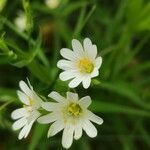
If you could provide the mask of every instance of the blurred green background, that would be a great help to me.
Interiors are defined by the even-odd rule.
[[[67,82],[61,82],[58,77],[60,70],[55,66],[60,57],[59,51],[63,47],[67,47],[71,48],[71,41],[74,37],[81,41],[87,36],[97,45],[99,53],[103,58],[103,63],[100,70],[100,74],[97,78],[93,80],[92,85],[88,90],[83,90],[81,86],[76,89],[80,96],[90,95],[93,101],[90,109],[104,119],[104,123],[100,126],[96,126],[99,132],[97,137],[93,139],[89,138],[84,134],[80,140],[74,142],[70,150],[77,150],[146,150],[150,149],[150,57],[150,0],[60,0],[57,5],[47,6],[44,0],[18,0],[8,1],[0,0],[0,150],[48,150],[46,149],[58,150],[63,149],[61,145],[61,133],[54,137],[47,139],[47,135],[48,125],[41,125],[35,123],[27,139],[21,141],[17,140],[18,132],[13,132],[11,126],[13,122],[10,115],[13,110],[23,106],[17,97],[16,92],[20,80],[24,80],[28,77],[36,92],[46,97],[53,89],[63,94],[68,91]],[[20,11],[24,12],[27,19],[27,24],[26,28],[23,32],[15,25],[14,21]]]

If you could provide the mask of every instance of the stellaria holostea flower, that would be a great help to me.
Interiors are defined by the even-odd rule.
[[[103,120],[99,117],[90,111],[89,112],[88,107],[91,103],[91,98],[88,96],[84,97],[80,99],[78,98],[78,94],[70,92],[67,92],[67,98],[63,97],[59,93],[55,92],[51,92],[48,96],[56,101],[57,102],[46,102],[42,103],[42,107],[46,110],[52,112],[48,114],[39,118],[38,117],[38,122],[46,124],[54,122],[50,127],[48,133],[48,137],[49,137],[53,136],[59,132],[64,129],[62,139],[62,144],[64,148],[68,148],[72,145],[73,139],[79,139],[82,135],[83,129],[87,134],[88,136],[94,138],[97,134],[97,130],[93,124],[90,122],[93,122],[99,124],[99,125],[103,123]]]
[[[63,48],[60,50],[60,54],[66,59],[59,60],[57,64],[58,68],[64,70],[59,76],[62,81],[66,81],[72,79],[69,84],[70,89],[71,88],[75,88],[76,87],[82,82],[84,88],[88,88],[89,87],[91,82],[91,78],[95,77],[99,75],[99,68],[101,67],[102,61],[102,57],[97,57],[97,46],[92,44],[91,40],[89,38],[85,38],[83,42],[83,47],[81,44],[78,40],[74,39],[72,41],[72,45],[73,51],[67,48]]]
[[[21,81],[20,80],[19,85],[22,91],[17,91],[17,94],[19,98],[24,105],[22,108],[17,109],[12,112],[11,116],[15,121],[12,126],[14,131],[15,130],[21,129],[21,130],[18,137],[19,139],[26,138],[28,135],[30,131],[33,124],[41,114],[40,113],[38,110],[41,106],[42,101],[40,97],[37,95],[33,89],[28,80],[29,86],[23,81]]]

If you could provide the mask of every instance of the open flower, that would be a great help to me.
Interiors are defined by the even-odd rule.
[[[69,84],[70,89],[71,88],[75,88],[76,87],[82,82],[84,88],[88,88],[89,87],[91,82],[91,78],[95,77],[99,75],[99,69],[102,63],[102,57],[97,57],[97,46],[92,44],[91,40],[89,38],[85,38],[83,42],[83,47],[81,44],[78,40],[74,39],[72,41],[72,45],[73,51],[67,48],[63,48],[60,52],[61,54],[65,59],[58,61],[57,65],[60,69],[64,70],[59,76],[62,81],[66,81],[72,79],[72,80]]]
[[[39,111],[38,110],[41,106],[42,101],[40,97],[34,92],[33,87],[32,87],[29,82],[29,88],[28,86],[24,81],[20,81],[19,84],[20,87],[22,91],[17,91],[18,96],[22,103],[24,104],[22,108],[17,109],[12,112],[11,116],[14,120],[18,120],[14,122],[12,126],[14,131],[15,130],[21,129],[21,130],[18,137],[19,139],[26,138],[28,135],[34,122],[35,122],[40,115]]]
[[[21,32],[22,32],[26,29],[27,25],[27,20],[24,12],[20,11],[19,13],[18,11],[18,15],[15,19],[14,22],[16,26],[19,30]]]
[[[53,136],[59,132],[64,129],[62,139],[62,144],[64,148],[68,148],[72,145],[73,139],[79,139],[82,135],[83,129],[87,134],[88,136],[92,138],[96,136],[97,134],[97,130],[93,124],[92,125],[91,121],[100,125],[101,124],[103,123],[103,120],[99,117],[94,114],[90,111],[89,112],[88,107],[91,103],[91,98],[88,96],[84,97],[80,99],[78,98],[78,94],[75,93],[67,92],[67,98],[65,98],[58,93],[56,92],[52,92],[49,94],[49,98],[50,97],[56,101],[57,102],[46,102],[42,103],[42,107],[46,110],[51,112],[51,113],[46,115],[39,118],[38,117],[38,122],[46,124],[54,122],[50,127],[48,133],[48,137],[49,137]]]

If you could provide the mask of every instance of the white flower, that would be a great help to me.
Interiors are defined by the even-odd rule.
[[[26,29],[27,25],[27,22],[26,17],[24,12],[20,11],[19,13],[18,11],[18,15],[15,19],[14,22],[16,26],[19,30],[21,32],[22,32]]]
[[[72,45],[73,51],[67,48],[63,48],[60,52],[61,54],[65,59],[58,61],[57,66],[59,68],[63,70],[64,70],[59,76],[62,81],[66,81],[71,79],[73,80],[69,83],[69,87],[71,88],[75,88],[76,87],[82,82],[84,88],[88,88],[89,87],[91,82],[91,78],[95,77],[99,75],[99,69],[102,63],[102,57],[97,57],[97,46],[92,44],[91,40],[89,38],[85,38],[83,42],[83,47],[81,44],[78,40],[74,39],[72,41]]]
[[[46,5],[50,8],[53,9],[57,8],[60,2],[60,0],[45,0]]]
[[[33,124],[41,114],[40,114],[38,110],[41,106],[42,101],[40,97],[34,92],[33,87],[32,87],[29,82],[29,88],[28,86],[24,81],[20,81],[19,84],[20,87],[22,91],[17,91],[17,94],[19,98],[24,105],[22,108],[17,109],[12,112],[11,116],[14,120],[18,120],[14,122],[12,126],[14,131],[15,130],[21,129],[21,130],[18,137],[19,139],[26,138],[28,135],[30,131]]]
[[[57,102],[46,102],[42,103],[42,107],[46,110],[52,112],[48,114],[39,118],[38,117],[38,122],[46,124],[54,122],[50,127],[48,133],[48,137],[49,137],[53,136],[59,132],[64,129],[62,139],[62,144],[64,148],[68,148],[72,145],[73,139],[79,139],[82,135],[83,129],[87,134],[88,136],[92,138],[96,136],[97,134],[97,130],[93,124],[92,125],[91,121],[100,125],[101,124],[103,123],[103,120],[90,111],[89,112],[88,108],[91,103],[91,98],[88,96],[78,99],[78,94],[69,92],[67,92],[67,98],[65,98],[58,93],[56,92],[52,92],[49,94],[49,98],[50,97],[56,101]]]
[[[0,12],[3,10],[6,4],[7,0],[0,0]]]

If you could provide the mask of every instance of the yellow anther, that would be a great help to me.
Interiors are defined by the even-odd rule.
[[[31,97],[28,96],[29,104],[31,107],[33,105],[33,101]]]
[[[69,104],[68,109],[67,109],[69,114],[76,117],[80,115],[82,111],[82,110],[79,104],[74,103],[70,103],[72,104]]]
[[[91,73],[93,71],[94,67],[93,63],[88,59],[86,58],[82,59],[80,59],[78,65],[79,69],[81,73]]]

